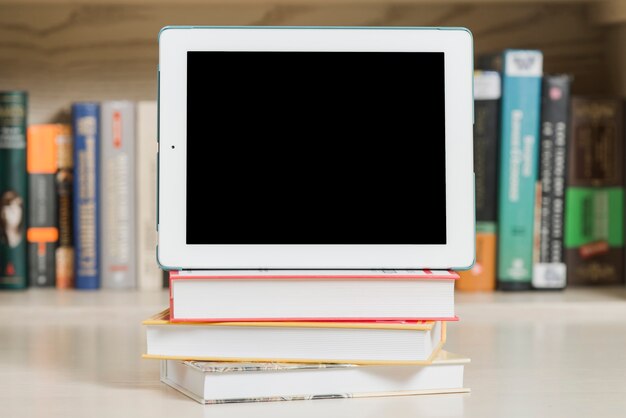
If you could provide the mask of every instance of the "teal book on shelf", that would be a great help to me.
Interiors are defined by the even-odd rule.
[[[499,288],[507,290],[527,289],[531,287],[533,263],[533,245],[534,215],[539,144],[541,89],[543,58],[541,51],[531,50],[505,50],[502,57],[502,72],[500,180],[499,209],[498,263],[497,274],[499,282]]]
[[[26,92],[19,91],[0,92],[0,288],[17,289],[25,288],[28,282],[27,261],[27,242],[26,238],[28,189],[27,184],[26,157],[26,136],[27,96]]]

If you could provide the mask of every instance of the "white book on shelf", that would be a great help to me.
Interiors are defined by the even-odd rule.
[[[103,288],[130,289],[136,287],[135,254],[135,148],[136,144],[135,127],[135,103],[128,101],[106,101],[101,103],[101,122],[100,177],[101,195],[99,201],[102,207],[100,219],[101,225],[101,275]]]
[[[156,192],[157,182],[156,178],[157,150],[157,103],[153,101],[142,101],[137,103],[137,150],[136,154],[137,186],[136,214],[137,254],[137,264],[138,286],[140,290],[156,290],[162,288],[162,273],[157,263],[156,254],[157,237],[156,226]]]

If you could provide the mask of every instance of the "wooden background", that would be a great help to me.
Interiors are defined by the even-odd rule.
[[[620,74],[626,65],[622,46],[626,46],[626,31],[595,23],[589,5],[582,3],[537,3],[405,4],[377,4],[373,2],[357,5],[308,4],[300,1],[297,5],[232,4],[188,5],[112,4],[106,5],[66,4],[0,4],[0,89],[24,89],[29,91],[31,99],[30,123],[66,120],[70,102],[80,100],[128,99],[156,99],[157,36],[160,28],[167,25],[336,25],[389,26],[466,26],[473,32],[477,54],[508,48],[538,48],[544,51],[546,73],[572,73],[575,77],[574,92],[579,93],[626,93],[626,78]],[[622,55],[616,56],[615,51],[622,51]]]

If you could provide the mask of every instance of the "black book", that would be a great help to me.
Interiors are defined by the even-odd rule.
[[[499,149],[498,144],[498,130],[500,99],[500,77],[497,72],[489,71],[475,72],[474,133],[474,161],[476,201],[475,205],[477,223],[486,222],[495,224],[497,217],[498,158]]]
[[[535,214],[535,241],[533,275],[532,284],[534,288],[545,289],[563,289],[566,285],[566,267],[563,247],[566,175],[567,163],[567,145],[569,137],[569,115],[571,78],[567,75],[552,75],[543,77],[539,165]]]
[[[456,284],[457,289],[464,291],[494,291],[496,283],[496,250],[498,183],[499,159],[499,117],[501,90],[501,78],[498,72],[492,71],[474,71],[474,163],[475,185],[476,237],[476,251],[474,268],[461,274],[461,278]]]
[[[169,283],[170,285],[169,278],[169,271],[162,270],[162,287],[165,289],[169,288]]]

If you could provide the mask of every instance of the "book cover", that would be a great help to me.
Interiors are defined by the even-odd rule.
[[[136,146],[137,204],[136,214],[137,262],[138,287],[143,290],[155,290],[163,288],[163,274],[158,265],[156,257],[157,234],[156,229],[156,189],[157,167],[156,163],[157,141],[157,103],[153,101],[145,101],[137,103],[137,142]]]
[[[56,287],[59,289],[66,289],[74,287],[74,246],[73,223],[73,146],[70,125],[57,125],[59,128],[59,133],[56,138],[57,142],[57,164],[58,170],[56,174],[57,222],[59,233],[59,239],[55,254],[56,274]]]
[[[225,326],[242,327],[252,327],[291,328],[295,327],[308,328],[325,328],[348,329],[388,329],[420,331],[431,331],[437,321],[425,320],[377,320],[355,321],[236,321],[214,322],[176,322],[172,321],[170,308],[166,308],[142,322],[142,325],[175,326],[187,326],[192,327],[202,325],[209,327],[221,327]],[[445,340],[445,332],[441,339]],[[446,321],[441,321],[444,326]]]
[[[128,101],[106,101],[101,104],[100,125],[101,129],[100,146],[100,187],[101,197],[99,201],[101,206],[100,219],[101,259],[100,259],[102,287],[107,288],[127,289],[136,287],[135,254],[136,245],[135,236],[135,148],[136,144],[135,127],[135,103]]]
[[[542,52],[533,50],[506,50],[502,58],[502,78],[500,166],[498,221],[498,262],[497,271],[499,287],[506,290],[526,289],[530,288],[532,275],[534,215],[539,138],[542,61]]]
[[[29,282],[31,286],[40,287],[51,287],[55,285],[55,251],[59,237],[57,225],[57,207],[55,179],[57,172],[57,136],[65,134],[63,125],[50,124],[30,125],[27,131],[27,167],[29,186],[29,202],[27,235],[29,266]]]
[[[83,102],[72,104],[72,126],[74,149],[74,188],[73,192],[74,204],[74,218],[75,270],[75,287],[79,289],[96,289],[100,287],[99,261],[99,244],[100,240],[99,221],[100,212],[99,203],[99,156],[100,107],[98,103]]]
[[[623,127],[624,109],[622,100],[615,98],[595,98],[573,97],[571,108],[571,142],[568,155],[568,184],[566,190],[565,247],[568,283],[573,285],[584,284],[618,284],[624,281],[623,227],[624,207],[624,131]]]
[[[568,75],[550,75],[543,78],[539,164],[536,200],[535,205],[535,241],[532,286],[539,289],[563,289],[566,285],[566,269],[563,245],[564,233],[564,223],[567,147],[569,132],[570,85],[572,81]]]
[[[405,279],[418,280],[457,280],[459,277],[458,273],[451,270],[435,270],[425,269],[421,270],[407,269],[384,269],[362,270],[275,270],[261,269],[259,270],[187,270],[169,271],[170,280],[185,279],[219,280],[224,279],[238,279],[261,280],[271,279],[286,280],[311,280],[348,279],[363,280],[372,279],[401,280]]]
[[[498,128],[501,91],[501,79],[499,73],[495,71],[476,71],[474,76],[474,149],[475,197],[476,225],[476,258],[472,269],[459,272],[460,278],[456,283],[456,288],[461,291],[491,291],[495,289],[496,281],[496,241],[498,158],[498,143],[499,133]]]
[[[0,92],[0,288],[13,289],[19,289],[27,287],[27,242],[26,238],[27,214],[26,132],[27,106],[27,93],[20,91]]]

